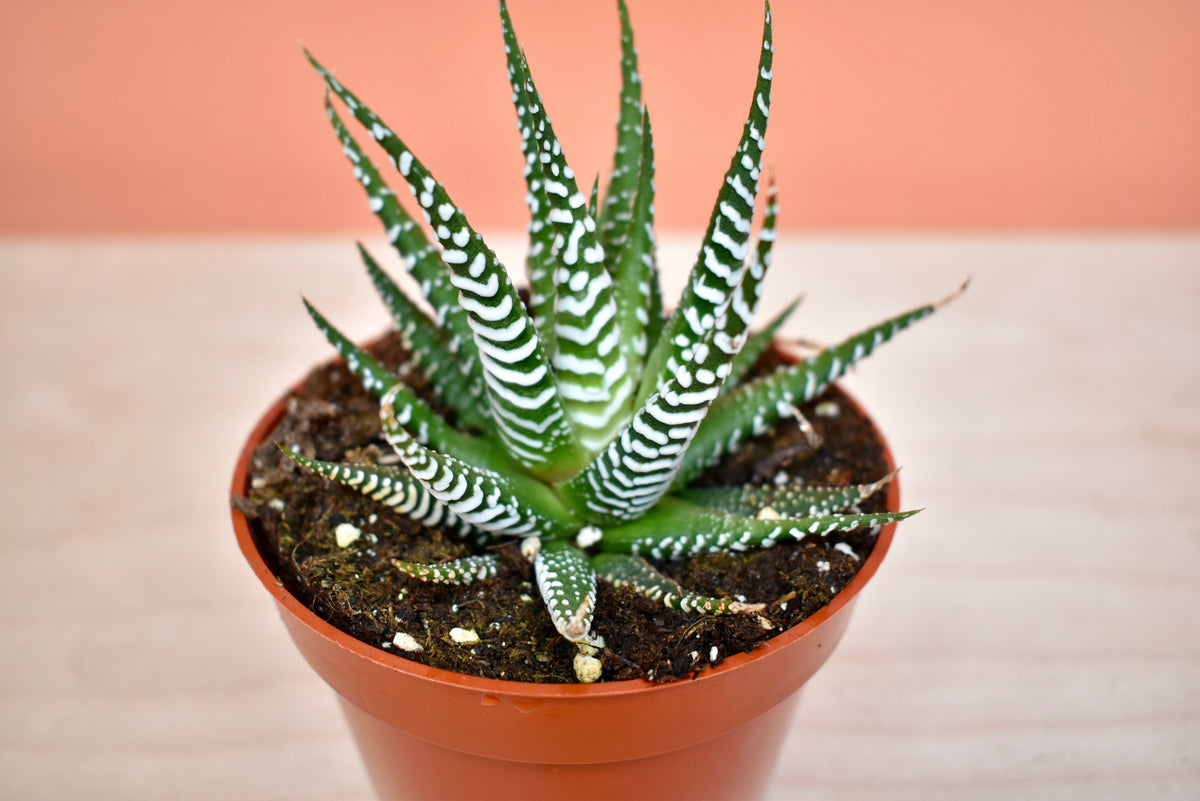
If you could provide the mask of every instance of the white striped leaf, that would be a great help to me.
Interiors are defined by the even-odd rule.
[[[561,635],[572,642],[589,642],[591,625],[596,595],[596,576],[587,553],[565,540],[551,540],[543,543],[534,560],[534,573],[539,590],[554,625]]]
[[[499,558],[493,554],[469,556],[443,563],[425,564],[392,559],[393,566],[403,573],[411,577],[437,584],[466,585],[493,577],[497,574]]]
[[[876,482],[838,487],[809,486],[796,484],[730,487],[690,488],[682,491],[679,497],[689,502],[737,515],[767,519],[772,515],[783,517],[807,517],[837,513],[849,509],[887,485],[896,476],[894,471]]]
[[[595,221],[598,209],[599,185],[599,175],[594,176],[593,186],[588,200],[587,211],[588,215]]]
[[[748,331],[760,300],[763,280],[771,262],[771,253],[776,234],[778,208],[776,186],[772,176],[768,183],[763,225],[749,263],[738,286],[732,293],[725,321],[724,332],[729,336],[736,336]],[[725,393],[757,359],[759,354],[744,354],[744,346],[731,363],[730,378],[722,387],[721,394]],[[747,333],[747,340],[753,336]]]
[[[387,186],[373,163],[351,135],[327,98],[326,111],[346,155],[354,165],[354,174],[366,191],[371,209],[382,223],[387,237],[402,258],[407,269],[417,282],[423,296],[434,310],[437,323],[446,331],[447,348],[455,355],[454,366],[468,387],[473,398],[482,397],[482,382],[477,351],[465,311],[458,305],[458,293],[451,283],[449,271],[439,255],[437,246],[429,242],[419,226],[399,203],[393,190]]]
[[[409,433],[393,411],[393,388],[382,400],[380,409],[384,437],[416,479],[436,498],[462,519],[480,529],[496,535],[553,537],[571,535],[581,527],[581,523],[552,492],[549,487],[533,477],[517,472],[502,473],[468,463],[422,445]]]
[[[721,390],[722,395],[732,391],[740,385],[743,378],[770,346],[779,330],[799,305],[803,297],[797,297],[774,317],[761,329],[750,334],[742,348],[731,364],[731,373]]]
[[[382,399],[391,391],[393,400],[393,413],[422,443],[461,459],[499,471],[509,471],[517,468],[516,464],[490,440],[471,437],[450,425],[409,388],[404,386],[368,353],[362,350],[337,329],[305,299],[306,308],[319,329],[346,361],[348,369],[361,379],[366,389]]]
[[[578,444],[565,414],[550,365],[542,349],[531,320],[502,265],[426,167],[384,123],[308,53],[309,60],[332,92],[336,93],[389,156],[408,184],[443,249],[442,258],[452,272],[451,280],[459,292],[460,304],[466,309],[483,368],[483,373],[497,434],[512,456],[537,475],[558,477],[576,470],[588,455]]]
[[[478,532],[475,528],[461,519],[434,497],[405,469],[384,465],[360,464],[341,464],[309,458],[281,446],[281,450],[299,465],[324,477],[351,488],[425,526],[443,528],[464,536]]]
[[[842,514],[770,519],[749,518],[726,513],[716,509],[694,505],[673,497],[664,499],[653,509],[637,520],[606,529],[599,546],[606,552],[630,553],[657,559],[673,559],[704,553],[774,547],[780,541],[798,541],[811,536],[823,537],[833,532],[875,527],[910,517],[919,510],[892,513]]]
[[[530,211],[530,220],[528,224],[529,247],[526,259],[527,278],[529,283],[530,301],[538,333],[546,353],[552,353],[554,348],[554,312],[555,290],[554,247],[556,236],[555,226],[549,218],[550,204],[546,196],[544,173],[539,154],[538,140],[534,132],[535,123],[527,90],[523,54],[513,31],[506,4],[502,2],[500,6],[508,75],[512,91],[512,99],[517,115],[517,125],[522,141],[522,154],[526,160],[523,172],[526,183],[526,203]]]
[[[301,298],[311,318],[327,340],[345,360],[350,371],[360,379],[364,388],[376,397],[380,397],[398,383],[398,379],[372,356],[360,348],[327,320],[306,298]],[[429,415],[435,416],[431,409]]]
[[[626,236],[634,219],[634,197],[639,185],[639,166],[642,162],[644,147],[642,141],[644,108],[633,32],[625,0],[617,0],[620,22],[621,68],[622,80],[617,128],[617,140],[612,169],[599,219],[600,240],[605,252],[611,257],[623,249]]]
[[[412,353],[416,363],[429,381],[438,397],[454,410],[460,422],[487,430],[491,425],[481,388],[460,370],[462,359],[450,349],[443,331],[404,293],[378,264],[362,244],[358,243],[359,252],[378,294],[388,308],[404,344]]]
[[[709,337],[717,319],[729,305],[731,294],[740,283],[745,270],[751,222],[754,211],[771,96],[773,52],[771,13],[767,5],[756,87],[741,139],[721,187],[700,252],[678,306],[668,320],[647,362],[637,402],[641,403],[671,380],[677,368],[686,358],[683,354]]]
[[[544,107],[514,33],[505,5],[501,5],[510,78],[520,109],[523,105],[522,134],[528,167],[541,170],[541,194],[538,201],[547,203],[545,217],[553,224],[555,235],[552,263],[555,293],[552,361],[563,404],[580,443],[592,453],[598,452],[627,417],[634,389],[634,377],[618,345],[620,336],[611,276],[605,266],[605,252],[598,239],[596,227]]]
[[[743,385],[717,400],[694,439],[675,481],[675,488],[683,487],[700,472],[752,437],[764,433],[773,422],[818,395],[845,373],[848,368],[870,355],[878,347],[912,324],[930,315],[943,304],[956,297],[957,293],[941,303],[922,306],[875,325],[814,356]]]
[[[624,554],[601,553],[593,557],[592,561],[598,577],[617,587],[629,587],[650,599],[668,608],[686,612],[717,615],[755,613],[762,611],[765,605],[761,603],[745,603],[732,598],[705,596],[687,589],[678,583],[657,571],[643,557]]]
[[[620,345],[632,375],[640,374],[648,349],[649,336],[648,331],[653,313],[651,302],[656,295],[661,304],[661,294],[658,290],[658,278],[654,263],[655,242],[654,237],[654,162],[653,139],[649,115],[646,110],[641,121],[642,143],[632,217],[627,226],[628,234],[623,237],[614,268],[614,278],[618,326],[621,332]],[[658,311],[661,326],[661,305]]]
[[[744,335],[731,340],[719,331],[708,343],[702,343],[685,354],[686,362],[677,369],[676,375],[635,414],[632,420],[586,468],[560,487],[560,493],[581,516],[598,525],[635,519],[656,504],[672,485],[693,436],[708,412],[729,369],[729,362],[740,348]]]

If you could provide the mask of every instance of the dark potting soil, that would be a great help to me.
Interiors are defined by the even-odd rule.
[[[425,583],[397,572],[390,560],[440,562],[481,551],[478,546],[420,525],[352,490],[303,470],[278,450],[276,442],[322,461],[396,462],[381,435],[377,403],[340,361],[316,368],[287,402],[287,416],[253,455],[246,497],[233,496],[233,504],[247,515],[259,549],[285,587],[323,619],[364,642],[418,662],[482,677],[550,683],[576,682],[572,661],[578,648],[558,635],[538,595],[531,568],[513,541],[490,548],[503,558],[496,577],[463,587]],[[744,554],[718,553],[655,564],[685,587],[712,596],[738,597],[768,605],[760,615],[703,616],[669,610],[632,591],[599,582],[593,630],[604,637],[602,680],[684,678],[776,635],[823,607],[851,580],[874,545],[875,534],[863,530],[810,538]],[[824,441],[814,452],[792,419],[783,420],[698,478],[696,485],[764,484],[784,475],[816,486],[873,482],[888,472],[882,448],[868,423],[835,387],[801,409]],[[407,355],[394,334],[370,348],[385,365],[395,368]],[[347,522],[363,532],[349,547],[338,546],[334,531]],[[423,648],[419,653],[403,652],[392,643],[398,631],[408,634]],[[884,510],[883,491],[859,505],[866,511]],[[478,641],[463,643],[450,636],[454,628],[476,633]],[[425,387],[418,370],[403,377],[419,394]],[[780,356],[769,353],[756,369],[761,372],[779,363]]]

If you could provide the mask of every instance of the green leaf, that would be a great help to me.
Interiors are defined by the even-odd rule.
[[[634,217],[633,202],[639,183],[639,163],[643,160],[642,124],[644,113],[640,76],[629,13],[624,0],[618,0],[621,34],[620,38],[622,83],[617,128],[617,140],[612,169],[600,217],[600,240],[605,252],[611,255],[620,252]]]
[[[594,178],[593,186],[589,198],[587,208],[588,216],[595,220],[598,209],[599,175]]]
[[[529,247],[526,259],[527,278],[530,290],[530,301],[538,334],[547,353],[554,351],[554,305],[556,290],[554,246],[556,238],[555,226],[549,217],[550,203],[545,191],[545,175],[539,155],[539,142],[534,132],[535,122],[531,109],[532,103],[526,88],[526,75],[523,53],[516,39],[505,2],[501,2],[500,6],[508,75],[512,91],[512,98],[517,114],[517,125],[522,141],[522,153],[525,159],[524,174],[527,188],[526,201],[530,211],[530,220],[528,224]]]
[[[660,573],[641,557],[624,554],[600,553],[592,559],[598,577],[617,587],[630,587],[651,600],[658,602],[668,608],[681,611],[715,615],[743,613],[758,613],[766,606],[760,603],[750,604],[730,598],[705,596],[686,589],[676,582]]]
[[[582,516],[593,523],[606,524],[631,520],[645,513],[668,491],[683,460],[687,447],[714,400],[740,342],[716,335],[710,344],[702,343],[685,355],[687,361],[677,369],[676,375],[637,412],[631,421],[587,467],[559,487],[560,495]]]
[[[763,280],[771,262],[771,253],[776,234],[778,210],[776,185],[772,176],[768,183],[764,220],[752,258],[737,290],[733,293],[724,329],[727,336],[736,337],[748,330],[760,300]],[[762,332],[747,338],[747,344],[754,340],[749,353],[744,345],[732,361],[730,375],[720,391],[722,395],[738,383],[747,370],[754,364],[770,342],[770,338],[785,316],[778,318]]]
[[[481,359],[496,432],[511,455],[536,474],[553,478],[576,470],[588,456],[575,439],[558,394],[554,376],[524,306],[502,265],[426,167],[381,120],[306,51],[308,58],[329,89],[335,92],[387,153],[408,184],[443,249],[442,260],[451,268],[453,285],[459,290],[460,304],[466,309]]]
[[[297,464],[322,476],[355,490],[425,526],[445,528],[463,536],[475,533],[475,528],[459,518],[448,508],[430,494],[407,470],[392,466],[368,464],[341,464],[308,458],[281,445],[280,449]]]
[[[633,392],[634,378],[618,347],[617,308],[613,295],[612,277],[605,268],[605,252],[597,237],[596,226],[557,138],[512,29],[505,4],[500,3],[510,75],[519,104],[524,104],[522,137],[530,166],[530,136],[524,126],[527,122],[537,147],[534,162],[542,172],[541,200],[547,203],[546,217],[554,226],[554,346],[552,360],[563,405],[579,442],[592,454],[604,445],[627,416]]]
[[[447,333],[447,347],[455,356],[456,368],[470,385],[472,394],[477,397],[482,395],[478,356],[465,311],[458,305],[458,293],[451,283],[449,271],[437,251],[437,247],[429,242],[419,226],[399,203],[393,190],[388,187],[375,166],[348,131],[327,96],[325,106],[328,117],[348,159],[354,164],[354,173],[368,195],[370,207],[382,223],[387,237],[403,259],[407,270],[417,282],[423,296],[434,310],[437,322]]]
[[[380,397],[399,382],[397,378],[371,355],[359,347],[330,323],[306,298],[301,298],[308,313],[327,340],[346,361],[348,369],[361,380],[364,388],[375,396]],[[435,416],[431,410],[430,416]]]
[[[632,217],[615,263],[614,276],[620,344],[631,374],[640,374],[648,350],[649,336],[648,331],[655,313],[651,303],[656,297],[658,302],[658,325],[661,326],[661,293],[658,288],[658,277],[654,261],[654,163],[653,138],[648,110],[641,123],[644,134]]]
[[[394,282],[381,268],[362,244],[358,243],[360,254],[379,296],[388,308],[405,345],[412,353],[439,398],[454,410],[459,420],[465,424],[485,429],[490,428],[490,419],[485,412],[487,408],[481,386],[463,374],[460,368],[461,360],[449,347],[444,333]]]
[[[639,405],[668,382],[686,359],[683,353],[708,339],[716,322],[729,304],[731,294],[742,281],[761,165],[771,94],[773,53],[771,16],[768,4],[764,25],[763,41],[754,96],[740,142],[721,187],[699,255],[681,299],[648,358],[637,401]]]
[[[770,346],[779,330],[801,302],[802,297],[797,297],[760,330],[751,334],[731,364],[731,374],[722,386],[721,393],[723,395],[737,388],[745,375],[758,361]]]
[[[382,398],[391,392],[393,399],[393,413],[403,421],[403,425],[414,431],[419,442],[467,461],[502,472],[514,470],[517,464],[488,440],[474,438],[450,425],[409,388],[404,386],[367,352],[362,350],[337,329],[306,300],[305,305],[314,322],[341,356],[345,358],[348,369],[362,380],[365,389]]]
[[[589,642],[590,632],[596,595],[596,576],[586,553],[567,540],[544,541],[534,561],[534,572],[538,587],[555,627],[563,637],[573,642]]]
[[[939,303],[922,306],[870,327],[806,360],[780,369],[744,385],[722,397],[713,405],[707,418],[698,430],[675,480],[674,488],[681,488],[704,469],[718,462],[722,456],[736,448],[750,437],[763,433],[775,420],[817,396],[855,364],[900,332],[952,300],[966,288],[966,283],[957,292]]]
[[[782,517],[807,517],[831,514],[847,510],[886,486],[896,476],[894,471],[876,482],[838,487],[805,486],[796,484],[734,487],[689,488],[682,491],[680,497],[688,502],[743,516],[768,518],[773,514]]]
[[[544,483],[519,472],[502,473],[473,465],[421,445],[406,429],[405,424],[393,411],[393,388],[380,403],[384,436],[416,479],[436,498],[462,519],[480,529],[496,535],[527,536],[568,536],[580,528],[581,524]]]
[[[743,517],[692,504],[670,496],[637,520],[606,529],[599,547],[606,552],[641,554],[657,559],[675,559],[707,552],[734,551],[772,547],[782,540],[800,540],[812,536],[823,537],[833,532],[875,527],[905,519],[921,510],[892,513],[881,512],[862,514],[821,515],[791,518],[763,519]]]
[[[493,577],[497,574],[499,558],[493,554],[470,556],[443,563],[431,564],[424,564],[392,559],[393,566],[408,576],[433,583],[456,585],[466,585]]]

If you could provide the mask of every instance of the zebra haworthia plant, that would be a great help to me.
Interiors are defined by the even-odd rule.
[[[775,238],[776,207],[773,186],[768,190],[763,223],[752,248],[750,240],[771,98],[773,47],[769,4],[749,112],[685,290],[672,314],[664,311],[655,257],[653,140],[626,6],[619,0],[622,80],[615,159],[603,199],[583,195],[541,100],[503,1],[500,10],[507,65],[524,157],[528,208],[528,308],[497,258],[426,166],[384,122],[307,52],[325,85],[328,118],[376,214],[433,312],[429,314],[402,293],[366,250],[359,248],[369,274],[429,386],[458,419],[454,426],[308,305],[312,318],[367,388],[379,397],[383,432],[403,465],[330,464],[287,451],[296,462],[421,522],[485,539],[519,537],[555,628],[585,651],[601,642],[591,629],[597,579],[630,586],[673,608],[713,614],[757,612],[762,606],[695,594],[661,574],[647,560],[718,550],[741,550],[900,520],[913,512],[858,514],[856,504],[888,482],[837,488],[778,486],[725,490],[688,488],[689,481],[734,448],[814,397],[875,348],[937,307],[922,306],[867,329],[809,358],[752,381],[742,380],[788,312],[754,335],[748,331]],[[427,581],[467,583],[496,574],[499,557],[486,553],[445,564],[393,563],[400,572]],[[334,97],[382,149],[416,200],[427,227],[412,219],[341,117]]]

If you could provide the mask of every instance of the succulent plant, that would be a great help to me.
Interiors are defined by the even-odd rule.
[[[756,380],[742,381],[795,303],[756,334],[749,331],[775,237],[777,207],[772,185],[755,246],[750,241],[771,97],[773,48],[769,4],[749,112],[686,287],[672,313],[664,309],[655,259],[653,142],[626,5],[620,0],[622,83],[615,158],[603,201],[583,195],[544,108],[503,0],[500,9],[506,58],[524,158],[529,213],[528,305],[497,258],[426,166],[383,121],[306,51],[326,87],[326,112],[373,210],[433,312],[432,316],[406,296],[360,244],[362,260],[413,358],[455,421],[449,421],[306,303],[310,315],[368,390],[379,397],[383,433],[403,465],[330,463],[286,451],[296,462],[425,524],[484,539],[519,537],[556,630],[586,651],[600,640],[590,629],[598,579],[633,587],[670,607],[711,614],[755,613],[762,606],[695,594],[659,573],[648,560],[719,550],[743,550],[900,520],[914,512],[859,514],[855,505],[889,481],[846,487],[771,486],[714,489],[688,488],[696,475],[821,392],[860,359],[938,306],[931,304],[901,314]],[[335,96],[381,148],[412,193],[434,241],[402,205],[334,108]],[[467,583],[496,574],[499,557],[487,552],[444,564],[393,563],[403,574],[434,582]]]

